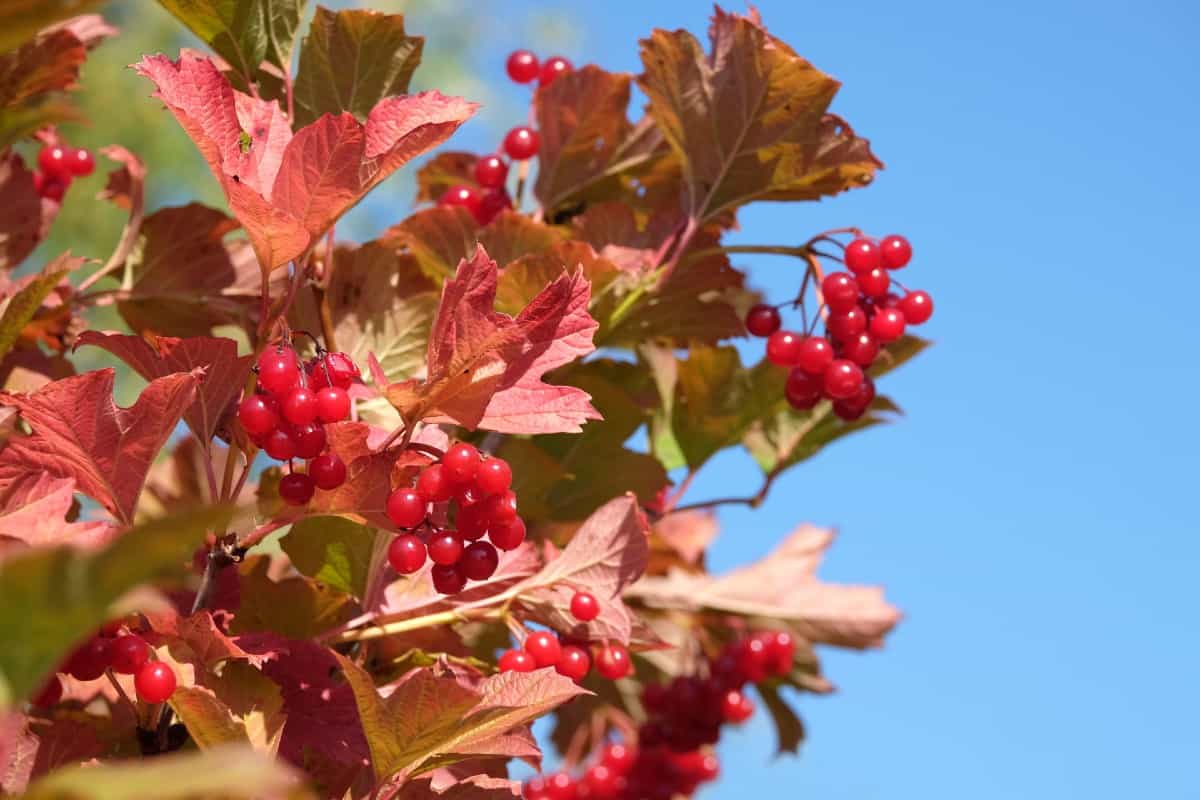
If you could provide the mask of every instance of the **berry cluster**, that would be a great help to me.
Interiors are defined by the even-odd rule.
[[[151,659],[152,649],[141,636],[123,629],[123,625],[120,621],[106,624],[102,630],[72,652],[62,665],[61,671],[81,681],[97,680],[109,669],[118,674],[133,675],[136,694],[141,701],[152,704],[164,702],[171,696],[177,686],[177,679],[170,665]],[[63,685],[55,673],[31,701],[38,708],[52,708],[61,698]]]
[[[626,677],[633,669],[627,648],[617,643],[609,643],[597,646],[593,654],[588,642],[555,635],[546,631],[535,631],[528,635],[521,649],[511,649],[502,654],[498,662],[501,672],[529,672],[539,668],[552,667],[559,673],[578,682],[585,678],[594,664],[598,673],[607,680],[617,680]],[[600,604],[593,595],[584,591],[576,591],[570,606],[572,615],[581,622],[589,622],[600,614]]]
[[[412,485],[395,488],[387,499],[386,513],[394,525],[407,531],[393,539],[388,551],[389,562],[400,574],[411,574],[422,568],[427,559],[433,562],[431,574],[435,589],[445,595],[461,592],[469,580],[482,581],[492,576],[498,565],[498,550],[514,550],[525,540],[525,522],[517,515],[517,496],[511,489],[512,473],[507,461],[494,456],[485,456],[470,444],[460,442],[449,448],[438,461],[423,468]]]
[[[239,421],[253,442],[274,459],[291,464],[293,458],[308,460],[306,474],[292,470],[282,478],[279,487],[280,497],[288,504],[300,506],[310,502],[316,488],[331,490],[340,487],[346,480],[346,464],[334,453],[328,452],[325,425],[347,419],[350,415],[351,403],[347,390],[360,376],[358,368],[346,354],[322,352],[302,366],[294,350],[281,344],[264,352],[257,361],[258,384],[256,392],[243,398],[238,409]]]
[[[41,197],[60,203],[74,178],[90,175],[95,169],[94,155],[88,149],[67,147],[60,145],[45,146],[38,154],[38,169],[34,174],[34,182],[35,188]]]
[[[905,237],[890,234],[879,242],[861,236],[846,245],[843,260],[848,272],[834,272],[820,279],[820,296],[827,311],[825,335],[784,330],[778,307],[762,304],[752,307],[745,324],[751,335],[767,337],[766,356],[772,363],[791,369],[784,392],[790,405],[801,410],[812,409],[823,397],[832,400],[834,413],[845,421],[860,419],[875,398],[875,384],[865,371],[877,358],[883,346],[900,339],[908,325],[920,325],[932,317],[932,299],[926,291],[904,291],[902,296],[891,291],[892,285],[900,286],[889,273],[907,266],[913,250]],[[803,303],[801,297],[792,306]]]
[[[578,778],[564,771],[526,781],[523,787],[523,800],[669,800],[678,795],[690,796],[703,784],[715,780],[719,774],[719,763],[715,755],[701,751],[677,752],[659,747],[634,746],[623,743],[607,743]]]

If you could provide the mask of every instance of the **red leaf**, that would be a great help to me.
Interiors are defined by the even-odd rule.
[[[157,93],[196,144],[220,183],[232,209],[247,231],[264,269],[275,269],[304,252],[346,211],[386,177],[414,157],[444,141],[474,112],[475,104],[435,92],[385,98],[372,109],[364,126],[350,114],[325,115],[294,135],[277,103],[259,100],[236,91],[210,60],[185,53],[176,63],[161,55],[144,58],[135,68],[157,85]]]
[[[287,652],[286,647],[270,638],[255,634],[230,637],[218,628],[209,610],[202,610],[192,615],[184,616],[171,612],[148,616],[148,621],[153,632],[157,635],[156,644],[166,644],[175,660],[192,664],[202,670],[209,670],[227,660],[245,661],[259,670],[268,662]]]
[[[23,158],[17,152],[9,152],[0,159],[0,269],[11,269],[25,259],[36,247],[46,235],[60,207],[60,203],[41,198],[34,187],[33,173],[25,167]]]
[[[130,409],[118,408],[112,398],[114,371],[108,368],[52,382],[33,395],[0,393],[0,405],[15,407],[34,431],[29,437],[10,438],[5,449],[0,452],[0,496],[37,479],[38,473],[75,479],[78,489],[99,502],[122,523],[130,524],[147,473],[153,461],[196,394],[200,375],[183,373],[166,376],[150,382]]]
[[[102,521],[70,522],[66,519],[74,501],[74,481],[70,478],[57,478],[41,473],[33,482],[14,486],[14,491],[3,498],[3,503],[0,507],[0,539],[10,538],[38,548],[65,544],[86,548],[94,548],[105,544],[116,530],[108,523]],[[0,541],[0,552],[4,545]]]
[[[580,268],[562,275],[542,291],[516,318],[495,311],[497,266],[480,245],[471,259],[460,262],[455,279],[446,282],[427,352],[428,373],[425,382],[413,380],[387,386],[388,399],[408,421],[427,420],[507,433],[528,434],[578,432],[586,420],[600,418],[586,393],[574,387],[549,385],[541,380],[545,373],[593,352],[592,337],[598,324],[587,312],[591,289]]]

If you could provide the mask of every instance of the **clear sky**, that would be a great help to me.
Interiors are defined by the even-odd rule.
[[[772,732],[764,715],[721,743],[727,777],[702,796],[727,799],[782,788],[790,798],[1176,798],[1200,796],[1195,764],[1199,707],[1196,580],[1200,551],[1194,505],[1198,440],[1193,403],[1200,382],[1189,349],[1198,340],[1197,167],[1200,6],[1186,2],[808,2],[765,0],[758,5],[769,28],[846,85],[833,107],[870,139],[888,167],[872,188],[819,204],[755,206],[741,217],[743,243],[792,243],[827,227],[854,223],[876,233],[905,232],[918,253],[903,279],[933,292],[938,311],[925,329],[938,346],[881,385],[909,412],[899,423],[840,443],[784,478],[763,510],[722,514],[728,532],[712,553],[719,569],[756,558],[801,520],[836,526],[842,531],[823,575],[832,580],[882,583],[907,616],[884,650],[865,654],[824,652],[825,667],[841,692],[799,702],[811,736],[800,758],[771,762]],[[638,69],[636,39],[657,26],[704,32],[710,7],[703,2],[610,0],[603,3],[521,3],[490,32],[488,49],[465,58],[500,75],[502,53],[532,41],[516,22],[525,14],[570,17],[578,34],[564,54],[613,69]],[[693,498],[757,484],[748,460],[730,456],[705,468]],[[794,266],[777,259],[743,259],[757,285],[782,300],[794,285]],[[490,105],[501,108],[515,98],[499,94]]]

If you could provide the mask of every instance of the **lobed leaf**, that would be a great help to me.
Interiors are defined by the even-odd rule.
[[[14,491],[5,495],[0,510],[0,553],[4,550],[5,539],[21,542],[30,547],[48,547],[67,545],[83,549],[93,549],[107,543],[115,532],[113,526],[104,521],[71,522],[74,505],[74,480],[41,474],[32,482],[13,487]]]

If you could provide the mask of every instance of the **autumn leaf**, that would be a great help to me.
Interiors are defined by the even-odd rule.
[[[17,152],[11,151],[0,155],[0,269],[8,270],[17,266],[31,253],[47,234],[60,208],[59,203],[41,198],[34,185],[33,172],[26,168],[23,158]]]
[[[457,185],[468,185],[479,188],[474,177],[474,167],[478,157],[475,153],[443,150],[426,162],[416,173],[417,195],[415,199],[417,203],[437,201],[450,187]]]
[[[390,800],[517,800],[521,795],[521,783],[503,778],[482,774],[478,774],[448,782],[435,780],[439,771],[434,772],[432,778],[407,781],[402,782],[397,788],[394,794],[383,794]]]
[[[426,380],[390,384],[386,391],[388,400],[410,424],[419,420],[450,423],[505,433],[577,432],[585,420],[598,418],[585,393],[574,387],[549,385],[541,381],[546,372],[591,353],[596,322],[587,312],[590,291],[580,269],[551,282],[516,318],[494,311],[498,268],[481,245],[471,259],[460,263],[455,280],[447,281],[429,342]]]
[[[219,672],[219,667],[229,660],[243,661],[258,669],[268,662],[287,653],[274,644],[254,635],[230,636],[218,627],[210,611],[203,609],[187,616],[176,613],[151,614],[147,617],[155,644],[165,645],[177,662],[194,665],[198,679],[206,672]]]
[[[325,115],[293,134],[277,102],[258,100],[236,91],[211,61],[185,53],[175,63],[161,55],[144,58],[135,69],[158,86],[156,96],[164,102],[195,143],[219,181],[232,210],[246,230],[265,271],[280,267],[309,249],[339,217],[382,180],[412,158],[444,141],[474,112],[475,104],[431,92],[383,99],[372,108],[364,124],[348,113]]]
[[[16,408],[34,431],[29,437],[11,438],[0,456],[0,495],[33,480],[39,472],[75,480],[78,490],[94,498],[122,523],[130,523],[150,465],[197,394],[199,374],[179,373],[152,380],[130,409],[117,407],[112,398],[114,371],[108,368],[56,381],[29,395],[0,393],[0,405]]]
[[[0,357],[6,355],[16,343],[26,325],[33,319],[46,299],[62,281],[83,263],[85,259],[72,257],[68,254],[62,254],[49,263],[38,273],[4,286],[8,278],[0,274]]]
[[[668,513],[653,524],[651,543],[668,552],[675,558],[681,560],[683,564],[695,567],[700,566],[705,552],[718,533],[718,527],[715,514],[710,511],[696,510]]]
[[[302,639],[315,636],[341,624],[353,616],[355,608],[349,595],[300,575],[295,575],[276,581],[269,576],[270,558],[262,556],[248,559],[239,566],[240,580],[240,605],[231,627],[231,633],[240,636],[248,634],[275,634],[293,639]]]
[[[0,506],[0,553],[5,549],[3,539],[10,539],[34,547],[45,547],[67,545],[84,549],[94,549],[107,543],[116,531],[112,525],[103,521],[76,522],[70,519],[74,501],[74,481],[70,478],[57,478],[41,473],[30,483],[26,482],[13,487],[14,491],[6,493]]]
[[[141,336],[85,331],[78,339],[76,346],[95,345],[115,355],[146,380],[150,381],[176,373],[192,373],[200,369],[203,375],[194,401],[183,414],[184,419],[202,444],[207,447],[217,430],[223,414],[241,393],[253,361],[253,355],[237,356],[238,345],[233,339],[206,337],[177,338]]]
[[[813,200],[869,183],[882,164],[873,156],[866,141],[857,138],[845,123],[826,114],[840,85],[796,54],[791,47],[766,32],[754,11],[749,17],[729,14],[717,7],[710,29],[711,52],[706,56],[699,42],[689,32],[657,30],[640,44],[645,73],[637,81],[649,99],[648,109],[683,165],[689,216],[704,221],[755,200]]]
[[[761,683],[755,687],[774,723],[777,734],[777,755],[788,753],[796,754],[805,738],[805,729],[801,719],[781,695],[778,688],[771,684]]]
[[[360,598],[364,596],[377,530],[343,517],[333,516],[314,516],[295,523],[281,542],[282,548],[298,571],[316,581]]]

